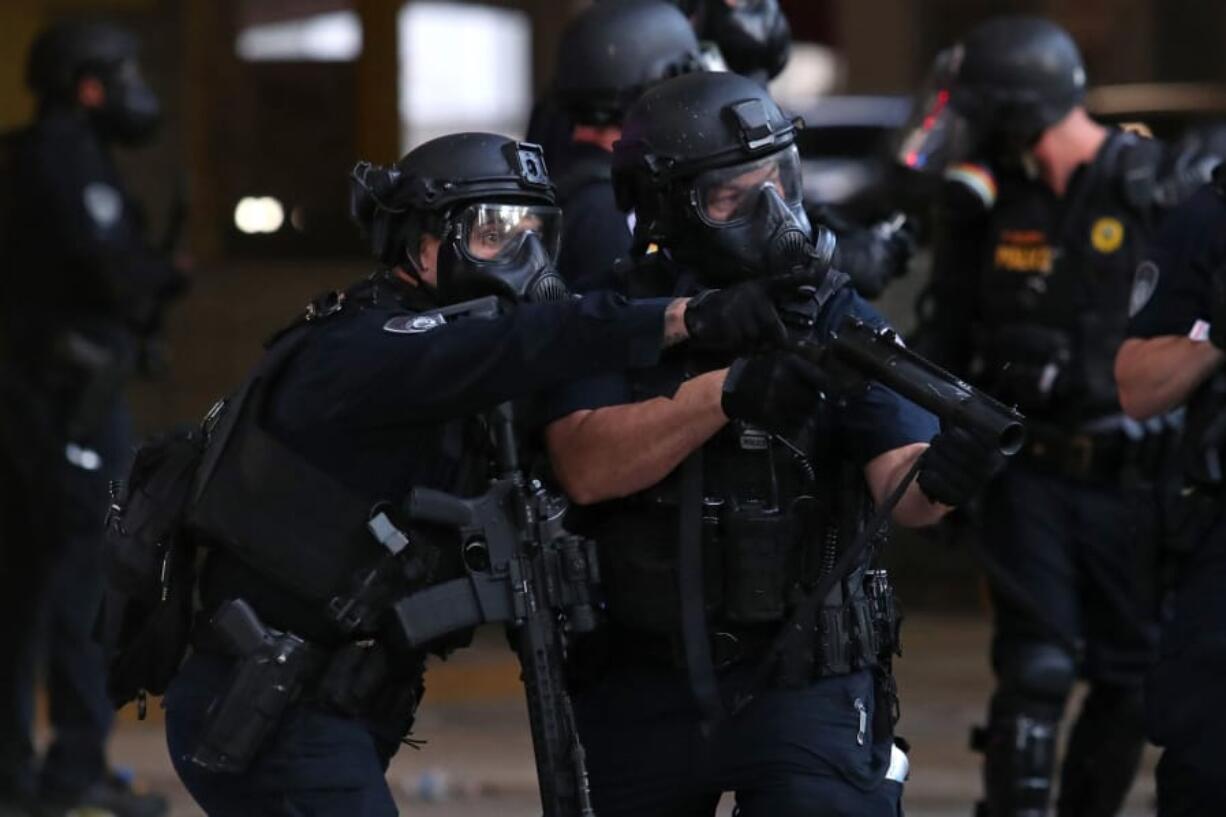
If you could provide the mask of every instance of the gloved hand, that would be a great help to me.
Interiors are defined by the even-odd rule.
[[[963,505],[977,494],[1006,465],[1006,458],[997,448],[986,445],[969,432],[959,427],[943,431],[934,438],[923,456],[924,460],[918,478],[919,487],[930,500],[951,506]]]
[[[723,387],[720,407],[729,418],[743,420],[770,431],[786,435],[799,429],[816,411],[823,397],[823,390],[828,380],[824,372],[814,364],[787,351],[764,354],[736,359],[730,368]]]
[[[802,286],[813,285],[817,273],[802,272],[748,280],[724,289],[704,291],[688,301],[684,315],[684,322],[691,344],[700,348],[715,350],[750,351],[774,345],[781,345],[786,339],[786,329],[774,305],[778,299]]]

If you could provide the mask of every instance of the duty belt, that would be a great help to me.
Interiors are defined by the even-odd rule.
[[[884,656],[897,651],[898,618],[892,616],[884,621],[879,609],[870,599],[860,598],[841,606],[822,609],[811,643],[812,668],[806,681],[841,675],[880,664]],[[778,625],[741,625],[716,621],[710,625],[712,657],[718,670],[725,670],[746,662],[758,662],[769,648],[778,632]],[[611,635],[613,654],[620,660],[633,663],[684,669],[685,659],[680,639],[627,628],[615,628]]]
[[[1028,432],[1028,439],[1021,453],[1021,458],[1037,470],[1074,479],[1115,482],[1129,474],[1145,478],[1156,476],[1164,461],[1171,438],[1170,434],[1151,434],[1135,441],[1121,432],[1097,434],[1068,432],[1032,425]]]

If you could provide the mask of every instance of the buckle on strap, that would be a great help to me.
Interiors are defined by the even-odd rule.
[[[345,291],[336,290],[324,294],[308,303],[304,313],[303,319],[308,322],[313,322],[339,313],[344,307],[346,296]]]

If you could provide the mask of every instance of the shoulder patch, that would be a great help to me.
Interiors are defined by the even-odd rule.
[[[87,212],[98,227],[108,229],[116,224],[122,214],[123,206],[122,195],[112,186],[102,182],[91,182],[84,187],[83,194],[83,203]]]
[[[397,334],[417,334],[424,333],[445,325],[446,320],[442,315],[434,313],[421,314],[399,315],[389,319],[383,326],[384,331]]]
[[[1148,260],[1141,263],[1134,274],[1129,303],[1129,318],[1134,317],[1148,304],[1156,289],[1160,276],[1160,269],[1154,261]]]

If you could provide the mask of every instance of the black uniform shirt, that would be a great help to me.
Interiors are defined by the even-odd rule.
[[[599,146],[575,142],[554,174],[559,192],[559,202],[563,209],[563,235],[557,268],[573,291],[581,292],[610,288],[615,284],[611,268],[619,258],[629,258],[632,237],[626,214],[617,208],[611,181],[612,155]]]
[[[402,499],[416,486],[466,495],[480,493],[489,475],[482,469],[485,442],[473,419],[478,412],[576,377],[603,370],[652,365],[659,357],[665,301],[629,304],[621,297],[607,292],[579,300],[522,306],[494,319],[431,320],[431,303],[423,293],[383,280],[355,287],[341,313],[321,319],[271,388],[263,426],[304,459],[358,496],[372,501]],[[327,639],[330,630],[321,622],[322,609],[279,588],[222,550],[211,560],[203,594],[207,606],[230,596],[246,597],[271,626],[288,629],[315,640]]]
[[[1044,184],[1017,174],[997,176],[999,192],[990,211],[970,204],[972,196],[949,202],[942,215],[934,262],[933,316],[927,321],[919,351],[975,380],[1001,400],[1019,404],[1032,420],[1072,427],[1120,412],[1113,372],[1114,355],[1125,335],[1131,281],[1162,211],[1152,196],[1130,183],[1130,178],[1148,176],[1154,183],[1165,150],[1161,144],[1113,131],[1092,162],[1076,169],[1064,196],[1058,197]],[[963,186],[950,183],[951,197]]]
[[[847,399],[835,412],[835,425],[828,433],[840,435],[844,444],[859,465],[863,465],[883,453],[917,442],[928,442],[938,431],[938,423],[934,416],[892,391],[873,382],[864,393]],[[632,403],[645,397],[637,393],[631,373],[623,371],[579,380],[556,389],[550,397],[545,420],[551,421],[580,410]],[[885,320],[849,287],[843,287],[832,296],[818,314],[812,337],[818,342],[827,340],[845,316],[854,315],[875,326],[886,326]],[[659,365],[643,373],[641,380],[677,384],[684,380],[687,363],[686,352],[679,348],[664,355]],[[677,295],[694,294],[701,288],[691,278],[684,277],[677,280]]]
[[[1210,276],[1226,273],[1226,199],[1215,185],[1207,185],[1171,214],[1156,238],[1147,260],[1138,267],[1132,294],[1133,317],[1129,325],[1129,336],[1144,338],[1172,335],[1194,335],[1204,340],[1209,319]]]
[[[47,114],[11,139],[11,203],[4,226],[4,274],[6,325],[18,344],[40,346],[66,325],[112,344],[120,344],[149,317],[150,302],[177,283],[178,275],[166,258],[153,250],[145,238],[145,224],[139,207],[128,195],[109,154],[84,115],[68,109]]]

